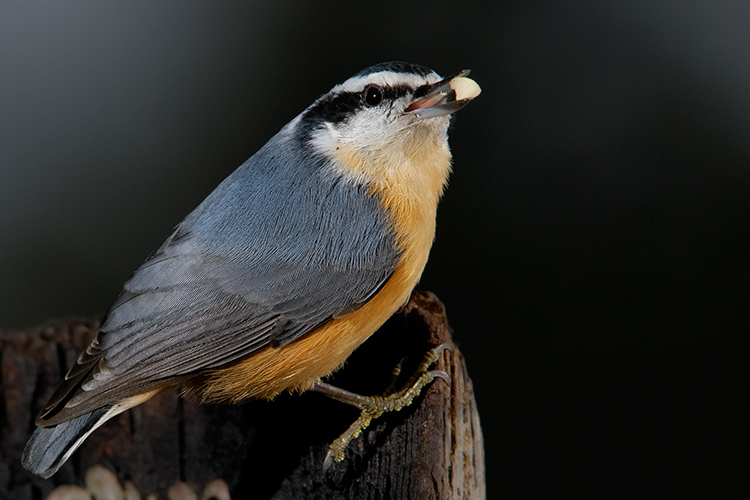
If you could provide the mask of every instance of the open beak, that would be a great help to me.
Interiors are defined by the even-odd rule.
[[[457,74],[453,75],[427,87],[425,95],[425,89],[418,89],[417,94],[421,94],[419,98],[412,103],[405,109],[405,113],[412,114],[418,118],[425,118],[448,115],[462,108],[481,93],[481,89],[475,81],[466,77],[470,74],[470,70],[463,70]]]

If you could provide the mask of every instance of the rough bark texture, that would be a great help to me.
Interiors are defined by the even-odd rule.
[[[34,427],[33,419],[77,355],[99,328],[98,320],[65,320],[21,332],[0,331],[0,499],[43,499],[57,484],[83,484],[83,474],[93,464],[103,464],[124,480],[131,480],[143,494],[152,492],[164,499],[170,485],[181,479],[199,490],[212,479],[223,478],[232,488],[233,498],[313,499],[480,499],[485,497],[484,452],[478,413],[463,358],[456,348],[444,353],[435,366],[451,375],[451,384],[438,379],[408,409],[378,419],[350,445],[344,462],[334,465],[325,478],[320,471],[328,444],[346,429],[358,414],[354,409],[315,394],[281,396],[272,402],[254,402],[232,406],[206,406],[177,398],[174,393],[165,393],[110,421],[92,435],[57,475],[46,481],[22,469],[19,456]],[[452,340],[442,303],[431,293],[415,293],[405,310],[393,318],[349,359],[346,367],[330,382],[362,394],[381,394],[391,379],[391,370],[406,356],[402,373],[407,378],[428,348]]]

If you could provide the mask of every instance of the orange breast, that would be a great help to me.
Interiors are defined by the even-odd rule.
[[[393,275],[377,294],[359,309],[347,315],[333,320],[302,338],[280,348],[267,347],[231,366],[211,372],[204,383],[197,391],[203,400],[211,402],[226,401],[237,402],[251,398],[272,398],[284,390],[295,391],[306,391],[317,381],[339,368],[354,350],[368,338],[407,301],[425,266],[434,237],[437,204],[443,190],[450,167],[450,155],[446,145],[435,143],[431,151],[433,158],[418,158],[421,165],[404,164],[399,168],[382,170],[383,174],[371,183],[371,193],[380,199],[384,209],[391,215],[401,256]],[[409,179],[404,177],[414,176],[425,163],[430,167],[427,178]]]

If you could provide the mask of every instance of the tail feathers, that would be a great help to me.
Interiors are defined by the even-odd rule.
[[[35,431],[27,444],[22,456],[22,464],[28,470],[43,477],[48,478],[58,471],[73,453],[93,431],[114,415],[113,406],[105,406],[92,412],[48,428],[38,427]]]

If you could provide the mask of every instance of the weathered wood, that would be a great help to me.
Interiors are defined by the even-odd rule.
[[[455,347],[440,359],[435,367],[450,373],[452,384],[437,379],[410,408],[377,419],[349,448],[344,462],[334,465],[325,478],[320,471],[327,446],[358,416],[355,410],[315,394],[285,395],[270,403],[256,401],[236,406],[204,406],[167,392],[111,420],[92,435],[53,479],[44,480],[27,472],[20,465],[20,453],[33,428],[34,415],[99,326],[98,320],[66,320],[21,332],[0,331],[0,499],[42,499],[58,484],[82,484],[85,471],[94,464],[104,464],[123,480],[131,480],[143,494],[154,492],[163,499],[170,485],[182,479],[199,491],[212,479],[223,478],[232,488],[233,498],[315,499],[480,499],[485,497],[484,452],[478,413],[463,358]],[[443,305],[431,293],[415,293],[408,305],[352,356],[346,366],[331,382],[363,394],[380,394],[390,381],[392,368],[407,355],[401,375],[408,376],[428,348],[452,340]]]

